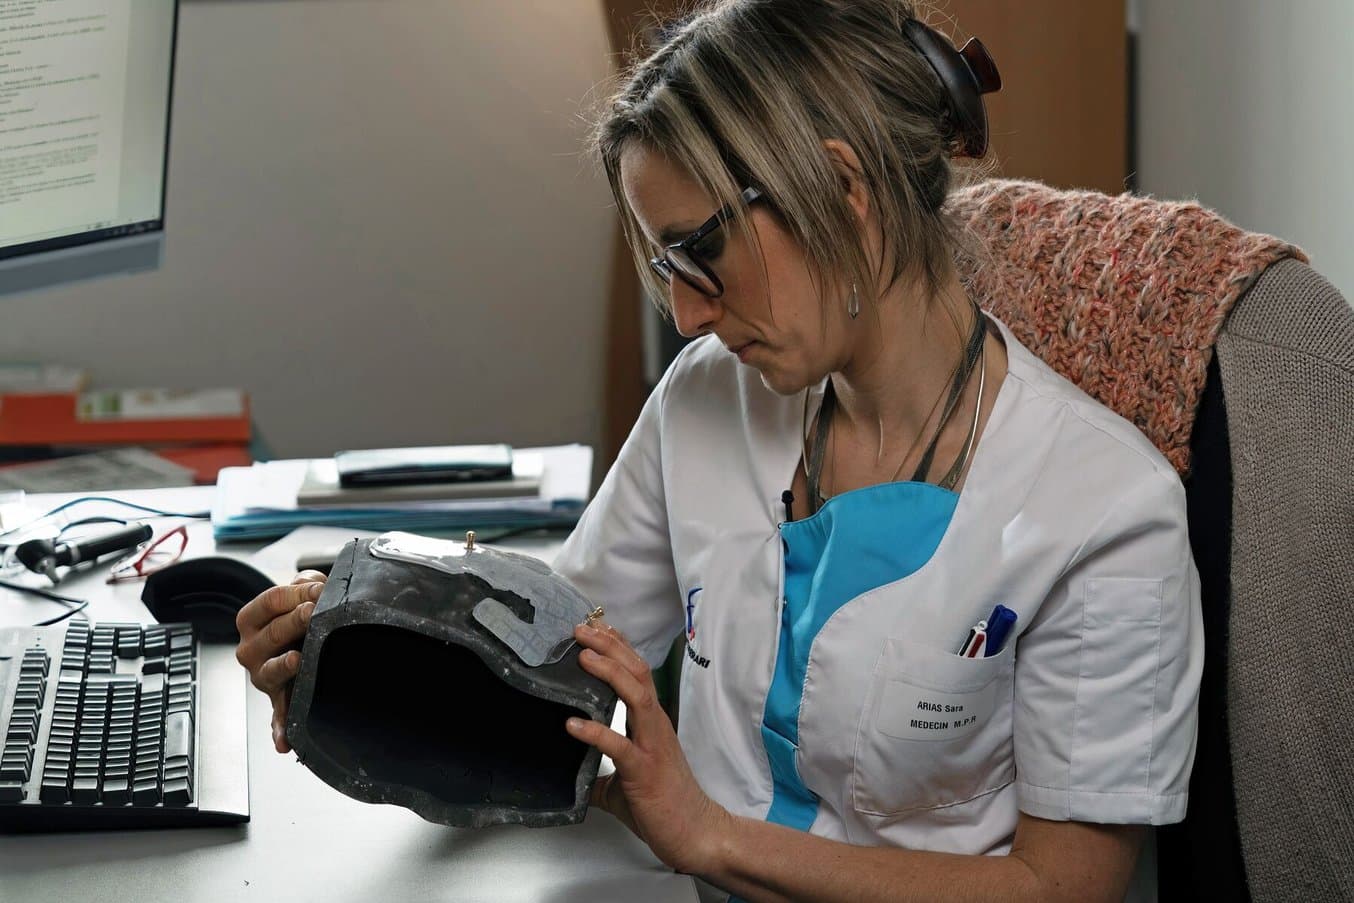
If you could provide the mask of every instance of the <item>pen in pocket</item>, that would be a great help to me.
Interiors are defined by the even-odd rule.
[[[960,656],[968,658],[980,657],[987,637],[987,622],[980,620],[970,630],[958,653]]]
[[[994,608],[986,622],[986,628],[987,634],[985,656],[995,656],[1001,652],[1009,634],[1017,619],[1016,613],[1003,605],[998,604]]]
[[[968,658],[996,656],[1000,653],[1009,634],[1017,619],[1016,613],[1003,605],[997,604],[987,619],[978,621],[969,631],[957,654]]]

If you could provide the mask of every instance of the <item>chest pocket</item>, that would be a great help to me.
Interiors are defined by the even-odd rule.
[[[853,807],[861,813],[882,816],[958,804],[1007,785],[1014,779],[1012,724],[1014,642],[995,657],[970,659],[908,641],[889,638],[877,662],[857,730],[851,787]]]

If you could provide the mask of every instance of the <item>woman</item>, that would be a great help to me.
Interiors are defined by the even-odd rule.
[[[705,7],[635,70],[598,130],[598,146],[635,254],[683,335],[695,337],[652,394],[616,463],[555,564],[606,612],[612,627],[578,629],[582,666],[613,686],[629,708],[628,739],[598,723],[570,720],[568,731],[614,758],[616,775],[597,781],[593,802],[618,816],[668,864],[745,899],[1122,899],[1146,826],[1184,817],[1202,647],[1197,581],[1186,537],[1184,492],[1173,470],[1138,431],[1056,375],[969,301],[952,265],[958,242],[944,212],[956,153],[981,153],[986,138],[977,86],[952,79],[958,55],[917,22],[904,0],[730,0]],[[304,574],[293,587],[264,594],[241,613],[241,658],[281,713],[300,657],[284,648],[301,635],[318,587]],[[657,705],[650,670],[684,628],[687,646],[677,733]],[[988,644],[982,632],[990,613],[1010,631]]]

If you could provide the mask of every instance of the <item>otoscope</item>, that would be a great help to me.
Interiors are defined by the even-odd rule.
[[[15,550],[15,556],[29,570],[45,574],[55,586],[58,582],[56,567],[71,566],[88,561],[93,561],[106,554],[133,548],[150,539],[153,534],[152,526],[143,523],[123,528],[107,534],[75,540],[32,539],[19,544]]]

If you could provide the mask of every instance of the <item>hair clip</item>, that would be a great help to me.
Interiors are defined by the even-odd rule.
[[[915,19],[907,19],[904,23],[904,33],[928,62],[937,75],[949,98],[960,134],[960,148],[956,155],[980,158],[985,154],[988,144],[988,122],[982,95],[1001,90],[1001,78],[994,61],[980,40],[974,36],[959,51],[938,31]]]

